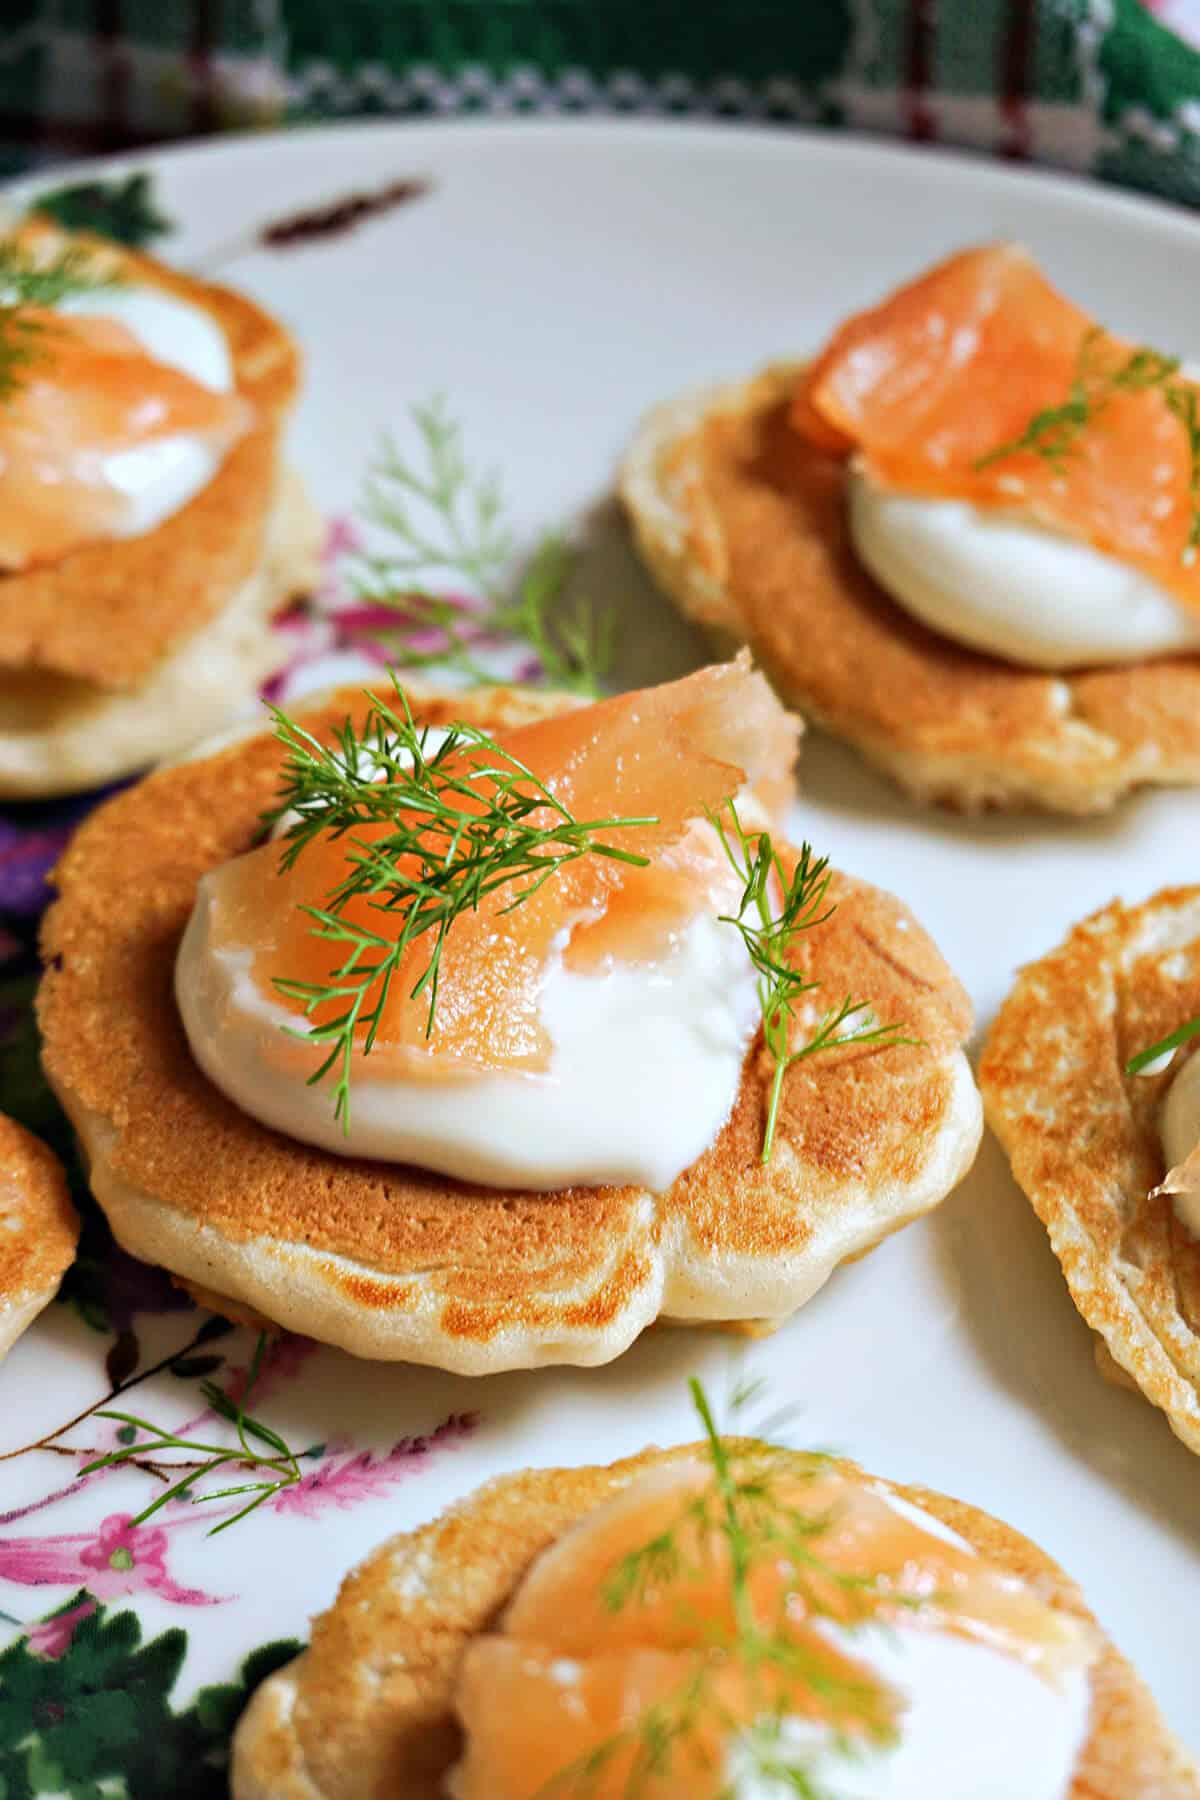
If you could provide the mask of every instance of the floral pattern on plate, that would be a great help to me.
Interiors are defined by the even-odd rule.
[[[0,1448],[0,1464],[37,1466],[31,1492],[0,1510],[0,1795],[9,1800],[53,1795],[88,1800],[115,1793],[185,1797],[222,1794],[232,1725],[257,1683],[301,1647],[293,1639],[262,1642],[261,1597],[240,1592],[215,1544],[196,1552],[245,1505],[242,1497],[208,1498],[247,1478],[182,1445],[237,1446],[234,1428],[211,1401],[222,1395],[235,1409],[246,1393],[254,1335],[200,1309],[162,1271],[135,1261],[114,1243],[77,1163],[71,1132],[41,1074],[32,1005],[37,983],[36,926],[51,895],[46,878],[76,825],[112,788],[62,802],[8,807],[0,816],[0,1107],[51,1143],[67,1165],[84,1222],[78,1257],[59,1290],[58,1305],[83,1327],[107,1389],[87,1406],[69,1410],[31,1442]],[[264,1511],[307,1524],[318,1541],[327,1516],[380,1500],[470,1437],[478,1422],[475,1413],[449,1413],[425,1433],[403,1433],[376,1449],[346,1432],[295,1450],[298,1475],[263,1499]],[[324,582],[315,596],[279,621],[292,653],[264,697],[285,702],[317,687],[379,677],[387,665],[387,607],[359,604],[343,576],[348,559],[361,553],[360,534],[351,520],[336,520],[327,534]],[[220,1683],[202,1686],[182,1710],[171,1701],[189,1656],[197,1609],[240,1609],[246,1616],[234,1634],[243,1658]],[[276,1401],[301,1392],[313,1362],[332,1355],[307,1339],[285,1335],[266,1346],[247,1404],[255,1416],[269,1416]],[[190,1618],[151,1636],[139,1609],[149,1601]],[[145,1519],[144,1509],[188,1474],[195,1467],[193,1483]],[[171,1437],[170,1448],[140,1426],[104,1415],[115,1411],[141,1417]],[[88,1466],[136,1449],[129,1459]]]

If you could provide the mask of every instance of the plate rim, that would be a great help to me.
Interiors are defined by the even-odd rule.
[[[796,154],[830,166],[860,166],[865,176],[882,162],[903,164],[935,186],[952,187],[976,183],[1012,194],[1022,187],[1070,209],[1100,216],[1119,216],[1136,226],[1154,223],[1200,246],[1200,217],[1179,202],[1111,183],[1093,173],[1000,158],[992,152],[944,143],[917,144],[898,136],[828,127],[783,125],[773,122],[646,118],[633,115],[566,117],[550,115],[518,118],[354,119],[316,124],[282,122],[279,126],[160,142],[103,156],[50,163],[0,183],[0,203],[20,201],[44,188],[98,179],[163,163],[178,167],[256,158],[254,153],[290,156],[317,139],[330,144],[398,141],[401,146],[433,147],[445,142],[529,146],[567,145],[611,137],[624,150],[639,144],[646,153],[695,151],[733,156]]]

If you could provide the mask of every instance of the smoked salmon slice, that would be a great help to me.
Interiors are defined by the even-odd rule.
[[[798,383],[790,417],[808,441],[841,455],[856,455],[867,476],[886,489],[929,498],[955,498],[1008,513],[1089,544],[1146,572],[1192,609],[1200,612],[1200,433],[1197,429],[1200,389],[1181,375],[1173,359],[1113,336],[1051,285],[1026,251],[1008,244],[961,251],[842,325]]]
[[[795,1646],[795,1664],[767,1658],[752,1672],[735,1648],[739,1640],[728,1539],[713,1524],[720,1516],[711,1467],[698,1459],[654,1470],[569,1530],[535,1562],[495,1633],[474,1642],[464,1660],[457,1701],[468,1749],[450,1784],[456,1800],[524,1800],[585,1792],[591,1800],[619,1800],[635,1772],[647,1778],[638,1795],[711,1800],[727,1792],[730,1739],[773,1713],[876,1739],[901,1723],[904,1702],[854,1652],[853,1637],[837,1641],[817,1619],[955,1633],[1019,1659],[1049,1682],[1091,1658],[1092,1640],[1079,1622],[1055,1612],[1019,1581],[890,1504],[878,1485],[818,1458],[768,1454],[758,1485],[770,1503],[742,1502],[750,1552],[748,1591],[751,1618],[763,1637]],[[691,1721],[657,1769],[637,1764],[657,1730],[682,1715]],[[655,1544],[646,1579],[632,1579],[630,1555]],[[563,1776],[591,1767],[586,1787]],[[789,1516],[803,1523],[789,1535]]]
[[[678,934],[698,913],[736,909],[741,890],[705,817],[749,785],[762,785],[777,798],[794,761],[798,728],[744,654],[735,662],[709,668],[676,683],[615,697],[496,735],[500,749],[529,769],[578,820],[653,819],[657,823],[595,833],[598,840],[650,858],[643,868],[589,854],[567,864],[514,909],[512,903],[527,881],[507,885],[455,919],[444,941],[433,1030],[427,1033],[428,995],[411,995],[433,949],[431,932],[413,940],[394,978],[365,1072],[377,1077],[399,1068],[407,1079],[499,1069],[544,1070],[553,1052],[539,1021],[539,996],[550,959],[559,953],[572,971],[599,972],[610,961],[654,961],[669,952]],[[301,1016],[302,1002],[279,995],[277,980],[330,984],[347,948],[315,936],[305,906],[322,906],[348,871],[348,856],[390,825],[319,836],[283,871],[279,842],[263,844],[210,877],[210,947],[253,952],[253,978],[263,996]],[[359,896],[341,914],[350,923],[399,938],[402,914],[381,912],[377,901]],[[281,1031],[274,1048],[281,1067],[315,1067],[312,1048]],[[455,753],[464,765],[487,769],[487,753],[464,746]],[[337,1006],[316,1008],[312,1020],[319,1025]]]
[[[101,316],[76,316],[30,307],[20,311],[34,360],[21,370],[19,385],[0,407],[0,567],[19,568],[55,559],[86,542],[120,535],[129,498],[106,480],[101,459],[178,434],[193,434],[222,451],[246,428],[250,414],[245,400],[236,393],[216,392],[148,354],[121,322]]]

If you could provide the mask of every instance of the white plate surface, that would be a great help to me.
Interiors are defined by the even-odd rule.
[[[348,509],[381,426],[405,435],[408,404],[443,391],[477,455],[503,469],[522,533],[583,518],[591,590],[622,605],[624,673],[652,681],[697,661],[697,646],[638,570],[608,500],[614,463],[642,411],[663,395],[809,349],[840,316],[951,248],[997,236],[1023,239],[1055,279],[1114,327],[1159,346],[1199,356],[1200,227],[1180,213],[1076,183],[883,145],[724,128],[591,124],[348,128],[226,143],[151,158],[165,209],[182,223],[163,253],[190,266],[209,262],[278,311],[303,341],[310,369],[293,450],[317,497],[331,511]],[[800,1407],[800,1437],[980,1504],[1036,1538],[1081,1581],[1102,1620],[1149,1680],[1177,1731],[1200,1753],[1194,1621],[1200,1616],[1200,1468],[1146,1403],[1103,1383],[1042,1231],[990,1139],[971,1178],[937,1215],[841,1273],[793,1323],[747,1356],[781,1401]],[[217,1677],[255,1640],[304,1630],[348,1566],[386,1532],[419,1521],[488,1474],[528,1464],[601,1459],[691,1434],[683,1379],[695,1371],[723,1392],[735,1353],[718,1334],[654,1333],[607,1370],[527,1373],[477,1383],[325,1356],[270,1416],[299,1439],[346,1429],[379,1443],[472,1408],[483,1420],[469,1442],[386,1495],[322,1521],[261,1516],[220,1539],[219,1581],[195,1533],[187,1573],[248,1604],[191,1611],[187,1686]],[[839,746],[816,739],[803,759],[804,832],[840,862],[906,897],[968,985],[985,1028],[1020,964],[1057,942],[1070,923],[1118,894],[1137,900],[1164,883],[1197,880],[1200,794],[1141,797],[1109,819],[1086,824],[1023,817],[969,822],[913,808]],[[55,1308],[0,1370],[0,1449],[23,1441],[95,1394],[103,1342]],[[264,218],[408,174],[430,176],[432,193],[341,238],[282,251],[236,247]],[[0,1506],[48,1487],[37,1456],[3,1470]],[[179,1620],[179,1609],[152,1595],[140,1603],[149,1630]],[[55,1512],[56,1531],[95,1524],[83,1497]],[[0,1606],[24,1618],[37,1596],[0,1579]]]

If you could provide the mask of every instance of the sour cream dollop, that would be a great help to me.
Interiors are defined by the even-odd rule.
[[[464,1072],[442,1077],[372,1079],[369,1057],[354,1078],[349,1132],[335,1118],[327,1085],[307,1086],[295,1069],[282,1069],[271,1053],[281,1030],[297,1028],[297,1016],[265,996],[251,974],[252,952],[214,944],[213,911],[221,888],[219,871],[202,879],[176,964],[176,999],[194,1057],[207,1076],[244,1111],[290,1136],[338,1154],[420,1165],[471,1182],[549,1190],[575,1185],[632,1184],[661,1192],[713,1142],[732,1109],[748,1044],[760,1019],[754,972],[740,935],[714,913],[735,910],[739,896],[731,880],[727,902],[693,918],[653,961],[616,962],[585,974],[567,968],[560,941],[546,970],[540,1000],[540,1022],[554,1048],[546,1072]],[[429,730],[425,749],[434,753],[447,734]],[[280,838],[296,817],[285,813],[273,830]],[[754,800],[742,797],[745,821],[757,816]]]
[[[448,744],[424,735],[424,771],[413,792],[379,734],[391,729],[410,751],[413,741],[373,704],[345,731],[325,710],[310,716],[349,781],[292,785],[309,828],[290,859],[265,842],[209,871],[199,884],[175,968],[179,1012],[197,1062],[242,1110],[293,1137],[341,1154],[412,1164],[492,1186],[543,1189],[624,1183],[659,1193],[714,1143],[733,1106],[760,1013],[755,968],[737,927],[746,875],[710,820],[733,798],[746,833],[767,826],[788,798],[796,728],[745,654],[668,684],[547,711],[499,731],[498,740],[452,725]],[[420,855],[449,871],[450,906],[411,909],[414,889],[395,884],[397,869],[414,874]],[[344,1052],[349,1011],[361,997],[349,1067],[349,1133],[334,1112],[335,1079],[314,1079],[329,1049]],[[598,821],[582,855],[546,856],[551,804],[568,820]],[[521,814],[538,831],[522,864],[498,797],[519,795],[526,779],[542,784]],[[323,815],[357,781],[361,799],[377,776],[398,784],[387,805]],[[314,934],[313,907],[332,906],[339,920]],[[438,987],[432,1022],[429,1013],[434,948]]]
[[[858,469],[851,469],[848,486],[849,524],[855,551],[867,569],[898,604],[931,629],[966,646],[1023,666],[1050,670],[1141,661],[1151,657],[1200,652],[1200,620],[1147,574],[1082,542],[962,500],[936,500],[885,490]]]
[[[732,1109],[748,1045],[759,1016],[752,968],[736,931],[712,918],[697,916],[657,961],[617,964],[595,975],[568,971],[559,952],[546,970],[539,1017],[555,1049],[546,1072],[476,1073],[409,1081],[372,1079],[369,1058],[354,1080],[349,1132],[335,1119],[328,1084],[306,1087],[304,1077],[275,1067],[270,1053],[281,1029],[296,1027],[296,1015],[266,999],[249,974],[250,957],[211,945],[213,877],[205,877],[181,945],[176,968],[176,997],[192,1053],[209,1078],[241,1108],[267,1125],[336,1154],[413,1164],[472,1182],[550,1191],[572,1185],[633,1184],[661,1192],[712,1143]]]
[[[797,1717],[786,1722],[780,1749],[785,1757],[790,1749],[814,1786],[843,1800],[930,1800],[931,1796],[968,1796],[975,1800],[1067,1800],[1091,1724],[1091,1694],[1086,1656],[1051,1680],[1011,1655],[962,1636],[907,1624],[902,1618],[886,1628],[868,1624],[851,1631],[824,1622],[820,1630],[844,1653],[863,1662],[905,1699],[898,1738],[848,1757],[828,1733]],[[787,1790],[754,1774],[745,1747],[735,1744],[728,1762],[735,1800],[782,1800]],[[884,1491],[886,1504],[918,1529],[976,1555],[964,1539],[910,1501]]]
[[[797,1718],[786,1721],[777,1750],[781,1760],[791,1751],[815,1788],[844,1800],[930,1800],[941,1796],[991,1800],[1067,1800],[1088,1730],[1091,1700],[1087,1670],[1073,1669],[1055,1686],[1004,1653],[955,1637],[902,1626],[826,1632],[848,1655],[859,1657],[907,1701],[896,1743],[865,1747],[851,1758],[809,1723]],[[730,1792],[738,1800],[783,1800],[789,1788],[754,1773],[746,1747],[736,1745],[729,1760]]]

